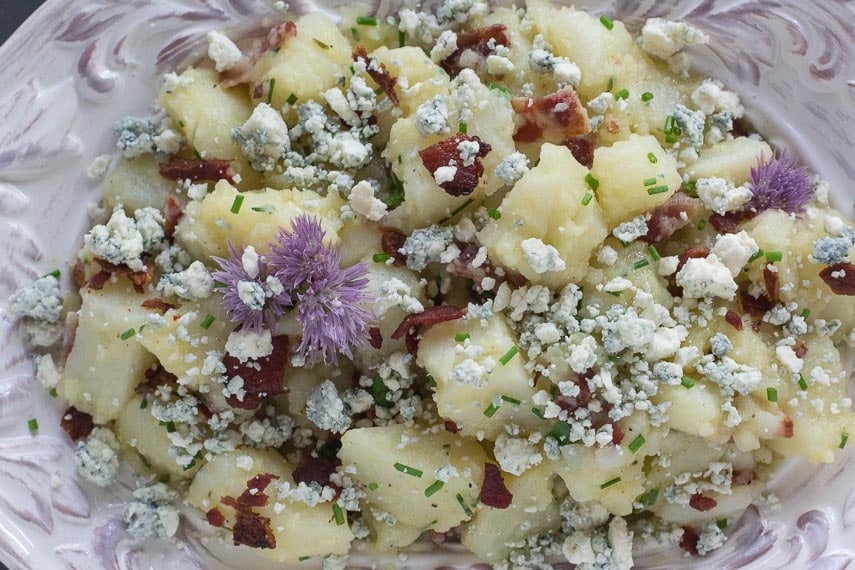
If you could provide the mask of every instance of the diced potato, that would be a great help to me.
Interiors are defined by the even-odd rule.
[[[711,520],[727,519],[731,517],[739,517],[745,510],[762,492],[764,485],[762,481],[755,481],[747,485],[734,486],[730,494],[705,493],[709,498],[713,498],[717,503],[715,507],[707,511],[701,512],[685,504],[671,503],[662,500],[658,501],[653,511],[664,520],[678,526],[695,525]]]
[[[379,47],[398,43],[398,34],[397,25],[393,24],[382,18],[378,18],[375,25],[359,24],[356,19],[365,15],[365,7],[355,3],[337,8],[337,14],[340,18],[338,25],[340,32],[350,41],[352,48],[362,44],[370,52]]]
[[[618,142],[610,147],[600,147],[595,150],[591,174],[599,183],[597,195],[610,228],[650,210],[663,203],[678,190],[682,183],[682,179],[677,171],[675,159],[664,151],[654,136],[631,135],[627,140]],[[666,191],[651,194],[649,190],[667,187]],[[646,186],[645,181],[649,179],[656,179],[655,185]],[[651,153],[657,158],[655,163],[648,157]]]
[[[595,196],[586,206],[582,202],[588,190],[584,180],[588,170],[578,163],[566,147],[545,144],[542,149],[540,163],[526,174],[506,196],[499,209],[502,215],[501,219],[490,221],[478,235],[482,243],[487,247],[490,258],[499,264],[518,271],[533,283],[541,283],[557,289],[569,282],[578,282],[588,270],[588,260],[594,249],[598,247],[607,234],[602,210]],[[564,270],[539,273],[530,265],[522,245],[523,240],[540,239],[544,244],[555,248],[566,266]]]
[[[667,425],[673,429],[687,434],[706,438],[713,437],[723,432],[725,415],[721,407],[724,402],[717,387],[696,380],[694,386],[688,389],[681,385],[662,385],[653,400],[657,403],[669,400],[672,404],[668,411],[669,420]]]
[[[159,164],[154,155],[148,154],[132,160],[121,159],[105,180],[103,197],[105,210],[111,211],[117,205],[121,204],[128,215],[132,215],[135,210],[147,207],[151,207],[161,210],[164,206],[168,194],[174,191],[175,183],[160,176],[159,171]]]
[[[204,157],[230,160],[240,157],[238,146],[232,141],[232,129],[241,126],[248,119],[252,112],[252,105],[244,90],[238,87],[225,90],[219,83],[217,74],[214,70],[190,68],[181,75],[182,79],[190,81],[187,85],[177,87],[173,92],[160,94],[159,104],[169,115],[193,147]]]
[[[343,434],[339,455],[344,465],[355,465],[357,470],[352,476],[366,488],[366,506],[368,510],[384,511],[393,515],[399,524],[424,530],[429,529],[444,532],[471,517],[473,506],[477,503],[484,474],[485,454],[477,442],[446,431],[435,433],[401,425],[352,429]],[[448,465],[456,469],[459,475],[450,479],[437,491],[428,497],[424,491],[436,481],[435,470]]]
[[[129,282],[123,278],[116,284],[108,284],[101,291],[87,290],[83,293],[78,325],[74,345],[68,357],[59,386],[60,394],[81,411],[91,414],[96,424],[102,424],[117,418],[122,409],[134,396],[134,390],[148,368],[155,362],[155,358],[128,331],[134,332],[147,322],[147,310],[140,307],[141,297],[135,293]]]
[[[338,240],[337,232],[341,227],[338,211],[343,202],[336,192],[323,197],[310,190],[274,190],[270,189],[241,193],[244,199],[238,214],[231,213],[238,191],[226,181],[221,180],[212,191],[200,202],[190,202],[176,232],[177,242],[196,258],[206,259],[211,256],[228,257],[228,239],[241,248],[252,244],[259,252],[269,251],[269,243],[274,241],[281,228],[290,228],[292,219],[302,214],[310,214],[318,217],[331,243]]]
[[[508,490],[513,496],[512,504],[504,510],[482,505],[471,521],[467,522],[460,541],[482,560],[497,562],[506,558],[511,549],[508,544],[555,529],[560,523],[559,509],[552,492],[555,467],[552,463],[542,463],[517,477],[504,473],[503,479]]]
[[[386,47],[381,47],[369,54],[383,64],[391,75],[398,78],[398,87],[395,92],[399,95],[400,107],[406,117],[415,112],[418,106],[438,95],[448,96],[450,88],[450,79],[443,69],[433,63],[423,50],[417,47],[409,46],[390,49]]]
[[[383,252],[381,241],[382,231],[376,224],[359,216],[345,221],[339,233],[341,240],[341,261],[343,266],[353,265],[365,259],[370,259],[375,254]]]
[[[280,50],[267,52],[256,65],[254,72],[257,82],[263,86],[261,101],[270,100],[273,107],[280,110],[292,94],[297,96],[299,102],[321,99],[321,93],[336,85],[338,76],[346,74],[348,66],[352,64],[351,55],[352,51],[348,41],[339,31],[334,23],[322,11],[308,13],[296,21],[297,37],[288,38]],[[271,80],[274,87],[271,96],[270,91]]]
[[[773,155],[771,148],[766,142],[744,137],[740,137],[724,141],[710,148],[702,150],[699,159],[685,168],[685,172],[692,181],[702,178],[715,177],[726,178],[738,186],[750,180],[750,168],[757,166],[759,160],[764,156],[768,159]]]
[[[379,552],[384,552],[397,551],[404,548],[419,539],[422,533],[421,529],[412,527],[397,523],[393,525],[387,523],[383,521],[379,521],[370,516],[365,518],[368,525],[374,532],[374,540],[371,546]]]
[[[563,480],[572,498],[579,502],[598,501],[611,513],[618,516],[624,516],[632,513],[634,500],[644,492],[643,453],[633,454],[615,447],[594,448],[577,445],[572,447],[572,453],[563,455],[557,463],[557,473]]]
[[[605,312],[610,305],[618,303],[628,306],[634,297],[633,292],[625,291],[617,296],[605,291],[598,291],[596,286],[605,284],[618,277],[626,279],[639,289],[652,295],[655,302],[669,309],[673,303],[673,298],[667,290],[665,279],[658,275],[657,262],[650,258],[646,243],[636,242],[626,247],[622,247],[617,241],[609,239],[608,243],[618,252],[618,260],[610,266],[593,265],[582,283],[585,294],[583,304],[587,306],[599,305],[601,312]],[[646,260],[648,264],[636,268],[637,263],[642,263]]]
[[[418,362],[436,381],[435,399],[439,415],[455,422],[463,434],[469,436],[482,435],[485,439],[494,440],[509,422],[536,432],[545,423],[531,412],[535,388],[530,385],[529,375],[524,366],[525,360],[521,352],[503,364],[499,361],[513,347],[517,345],[517,339],[502,315],[496,313],[487,321],[487,326],[482,328],[478,319],[444,322],[431,327],[424,335],[419,345]],[[454,374],[462,374],[471,363],[486,370],[480,381],[483,385],[479,386],[456,380]],[[470,334],[469,345],[483,349],[481,356],[470,358],[457,350],[467,346],[454,340],[456,334]],[[506,401],[489,417],[485,414],[495,396],[504,396],[521,402],[518,406]]]

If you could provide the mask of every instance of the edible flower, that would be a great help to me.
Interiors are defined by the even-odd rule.
[[[766,161],[762,155],[756,167],[751,168],[749,187],[753,195],[744,208],[748,211],[757,214],[769,209],[777,209],[792,213],[802,213],[805,207],[812,197],[813,187],[809,173],[805,167],[799,167],[796,157],[788,155],[785,150]]]

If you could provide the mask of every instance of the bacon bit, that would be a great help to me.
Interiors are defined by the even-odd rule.
[[[206,517],[207,521],[211,526],[218,527],[223,527],[225,524],[225,517],[221,511],[217,508],[213,508],[206,512]]]
[[[337,457],[332,459],[319,456],[313,457],[311,452],[306,451],[303,455],[292,476],[296,485],[302,482],[308,485],[315,483],[324,486],[329,484],[331,475],[336,472],[337,467],[341,465],[341,461]]]
[[[455,422],[451,420],[446,420],[444,426],[446,430],[451,433],[456,434],[460,432],[461,430],[460,426]]]
[[[804,358],[808,351],[808,347],[804,340],[798,338],[792,348],[795,354],[799,358]]]
[[[66,315],[64,331],[65,340],[63,346],[63,355],[67,358],[73,347],[76,339],[76,335],[79,324],[79,314],[75,311],[71,311]]]
[[[381,330],[377,327],[371,327],[368,329],[369,339],[369,344],[374,348],[378,350],[382,348],[383,340]]]
[[[743,330],[743,324],[741,316],[732,309],[728,309],[724,320],[734,328],[739,331]]]
[[[697,511],[704,512],[711,510],[717,506],[717,501],[700,493],[694,493],[689,500],[689,506]]]
[[[443,182],[439,185],[451,196],[465,196],[470,194],[475,190],[484,171],[483,165],[479,159],[487,155],[491,150],[491,145],[481,141],[479,137],[466,135],[459,133],[450,138],[436,143],[420,151],[419,155],[425,167],[433,176],[439,168],[450,166],[457,167],[452,180]],[[473,162],[468,166],[463,164],[458,146],[463,141],[477,142],[479,146],[479,151]]]
[[[794,434],[794,424],[793,419],[786,415],[782,421],[783,438],[792,438]]]
[[[723,215],[716,214],[712,214],[709,219],[709,223],[720,233],[736,233],[738,230],[738,225],[742,222],[751,219],[757,215],[757,212],[749,211],[737,211],[733,212],[728,212]]]
[[[158,311],[163,314],[170,310],[175,308],[175,306],[166,302],[159,298],[152,298],[144,301],[141,305],[141,307]]]
[[[364,60],[367,67],[366,72],[383,91],[395,106],[399,106],[399,101],[394,89],[397,82],[397,78],[391,76],[384,64],[368,56],[364,46],[358,45],[354,50],[352,54],[352,60],[359,63],[360,59]]]
[[[236,519],[233,531],[233,542],[236,546],[245,545],[254,548],[268,548],[272,549],[276,547],[276,541],[273,533],[270,519],[252,511],[252,507],[263,506],[268,503],[269,498],[264,492],[271,481],[280,477],[269,473],[258,475],[247,481],[247,489],[237,498],[227,496],[221,497],[221,503],[234,508]]]
[[[156,367],[148,369],[145,373],[145,380],[139,383],[135,389],[135,394],[145,395],[154,392],[158,386],[177,383],[177,377],[164,369],[159,363]]]
[[[590,129],[587,112],[578,95],[572,88],[566,88],[546,96],[534,99],[522,97],[514,97],[511,102],[515,115],[514,119],[517,126],[514,140],[518,142],[543,142],[562,144],[569,139],[587,134]]]
[[[297,27],[294,21],[287,21],[271,29],[260,45],[257,52],[260,56],[269,50],[279,48],[288,39],[296,37],[297,33]]]
[[[173,194],[168,194],[164,208],[164,219],[165,217],[164,232],[166,237],[171,240],[173,238],[175,230],[180,220],[183,216],[183,210],[181,205]]]
[[[237,85],[249,83],[253,76],[253,70],[257,62],[267,51],[280,47],[287,39],[296,37],[297,29],[295,22],[288,21],[271,29],[263,40],[257,42],[250,54],[244,56],[239,63],[220,73],[219,82],[224,88],[230,88]],[[255,98],[260,98],[260,94]]]
[[[111,277],[111,273],[102,270],[97,273],[90,278],[87,284],[87,288],[89,289],[98,291],[103,289],[104,285],[109,281]]]
[[[755,479],[756,475],[753,470],[734,470],[732,480],[732,484],[739,486],[749,485]]]
[[[272,338],[273,348],[272,354],[266,357],[241,363],[238,359],[228,354],[222,359],[229,377],[240,376],[244,381],[243,388],[246,392],[242,401],[234,395],[228,396],[227,401],[234,408],[250,410],[256,408],[269,398],[285,392],[284,375],[289,353],[289,343],[286,335],[281,335]]]
[[[613,430],[612,442],[616,445],[619,445],[623,442],[624,434],[618,423],[610,422],[612,426]]]
[[[420,342],[420,338],[416,331],[408,331],[404,338],[405,340],[405,345],[407,352],[415,357],[418,355],[418,351]]]
[[[71,273],[73,281],[78,288],[82,288],[87,282],[86,277],[86,270],[84,264],[79,260],[73,265]]]
[[[773,271],[769,269],[768,265],[766,265],[763,270],[763,274],[766,291],[767,296],[772,303],[777,303],[779,299],[779,275],[777,271]]]
[[[594,151],[595,147],[592,134],[588,134],[570,138],[564,141],[563,145],[568,148],[575,159],[581,164],[589,169],[593,167]]]
[[[507,33],[507,27],[502,24],[495,24],[490,26],[480,28],[467,32],[460,32],[457,36],[457,49],[449,56],[443,60],[439,64],[447,73],[453,77],[458,75],[466,66],[460,66],[460,58],[467,49],[485,59],[493,50],[493,46],[497,45],[510,46],[510,40]]]
[[[855,264],[847,262],[843,263],[838,263],[830,265],[822,270],[819,275],[823,280],[835,294],[849,296],[855,296]]]
[[[89,287],[96,290],[100,290],[112,274],[127,276],[133,284],[135,291],[140,294],[144,294],[144,287],[152,282],[154,269],[153,264],[147,259],[143,259],[144,270],[140,271],[134,271],[124,264],[116,265],[99,258],[95,258],[95,262],[102,268],[102,271],[95,275],[90,281]],[[101,273],[107,273],[106,280]]]
[[[240,504],[249,507],[261,507],[268,505],[269,497],[264,492],[271,482],[279,477],[270,473],[263,473],[255,476],[247,482],[247,488],[237,499]]]
[[[205,181],[211,181],[216,182],[222,179],[227,180],[230,184],[234,184],[234,173],[228,160],[216,159],[185,159],[172,156],[167,163],[161,163],[159,171],[161,176],[167,179],[176,181],[189,179],[194,182]]]
[[[77,441],[88,436],[94,428],[94,424],[92,416],[88,413],[82,412],[73,406],[70,406],[64,413],[61,419],[60,424],[61,428],[66,432],[73,441]]]
[[[756,298],[751,295],[746,291],[740,291],[740,301],[743,311],[754,317],[760,318],[767,312],[774,307],[774,303],[765,295],[761,295]]]
[[[490,507],[501,509],[509,507],[513,499],[513,495],[508,490],[504,482],[500,471],[498,467],[491,463],[485,463],[484,478],[480,493],[480,499],[482,503]]]
[[[393,333],[391,338],[396,340],[402,338],[412,329],[416,329],[422,326],[428,326],[447,321],[458,320],[467,314],[467,309],[446,305],[427,307],[422,313],[411,314],[407,315]]]
[[[391,257],[394,261],[394,265],[400,266],[406,264],[406,256],[399,251],[404,245],[407,236],[399,230],[393,229],[385,231],[381,237],[381,244],[383,251]]]
[[[697,545],[700,537],[691,527],[683,527],[683,534],[679,544],[680,548],[692,555],[698,555]]]
[[[692,219],[702,208],[701,201],[682,193],[675,193],[665,202],[653,210],[647,224],[649,232],[641,239],[648,243],[658,243],[668,240],[677,231],[690,224]]]

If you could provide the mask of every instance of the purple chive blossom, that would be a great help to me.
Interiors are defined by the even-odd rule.
[[[258,255],[252,245],[242,250],[229,241],[230,258],[226,259],[213,257],[222,269],[211,274],[220,285],[220,289],[223,295],[225,307],[230,320],[259,334],[265,322],[271,330],[275,328],[277,319],[283,314],[286,307],[292,306],[292,301],[282,284],[270,271],[266,257]]]
[[[749,186],[753,196],[745,206],[745,210],[756,214],[769,209],[777,209],[792,213],[802,213],[805,207],[810,201],[814,191],[810,175],[805,167],[799,167],[796,157],[788,155],[786,150],[764,162],[765,157],[761,156],[756,167],[751,168],[751,178]]]
[[[344,269],[340,268],[340,252],[336,247],[324,245],[323,240],[325,233],[317,219],[307,215],[302,215],[292,221],[291,231],[281,230],[276,243],[271,245],[270,265],[285,287],[296,295],[298,317],[303,329],[303,337],[297,351],[310,366],[320,362],[336,362],[339,353],[352,358],[352,347],[361,346],[366,342],[367,328],[371,315],[359,304],[367,299],[365,290],[368,284],[367,269],[362,263]]]

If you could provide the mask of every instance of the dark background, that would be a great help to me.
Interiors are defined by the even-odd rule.
[[[34,11],[42,4],[44,0],[0,0],[0,44],[4,42],[21,23]]]

